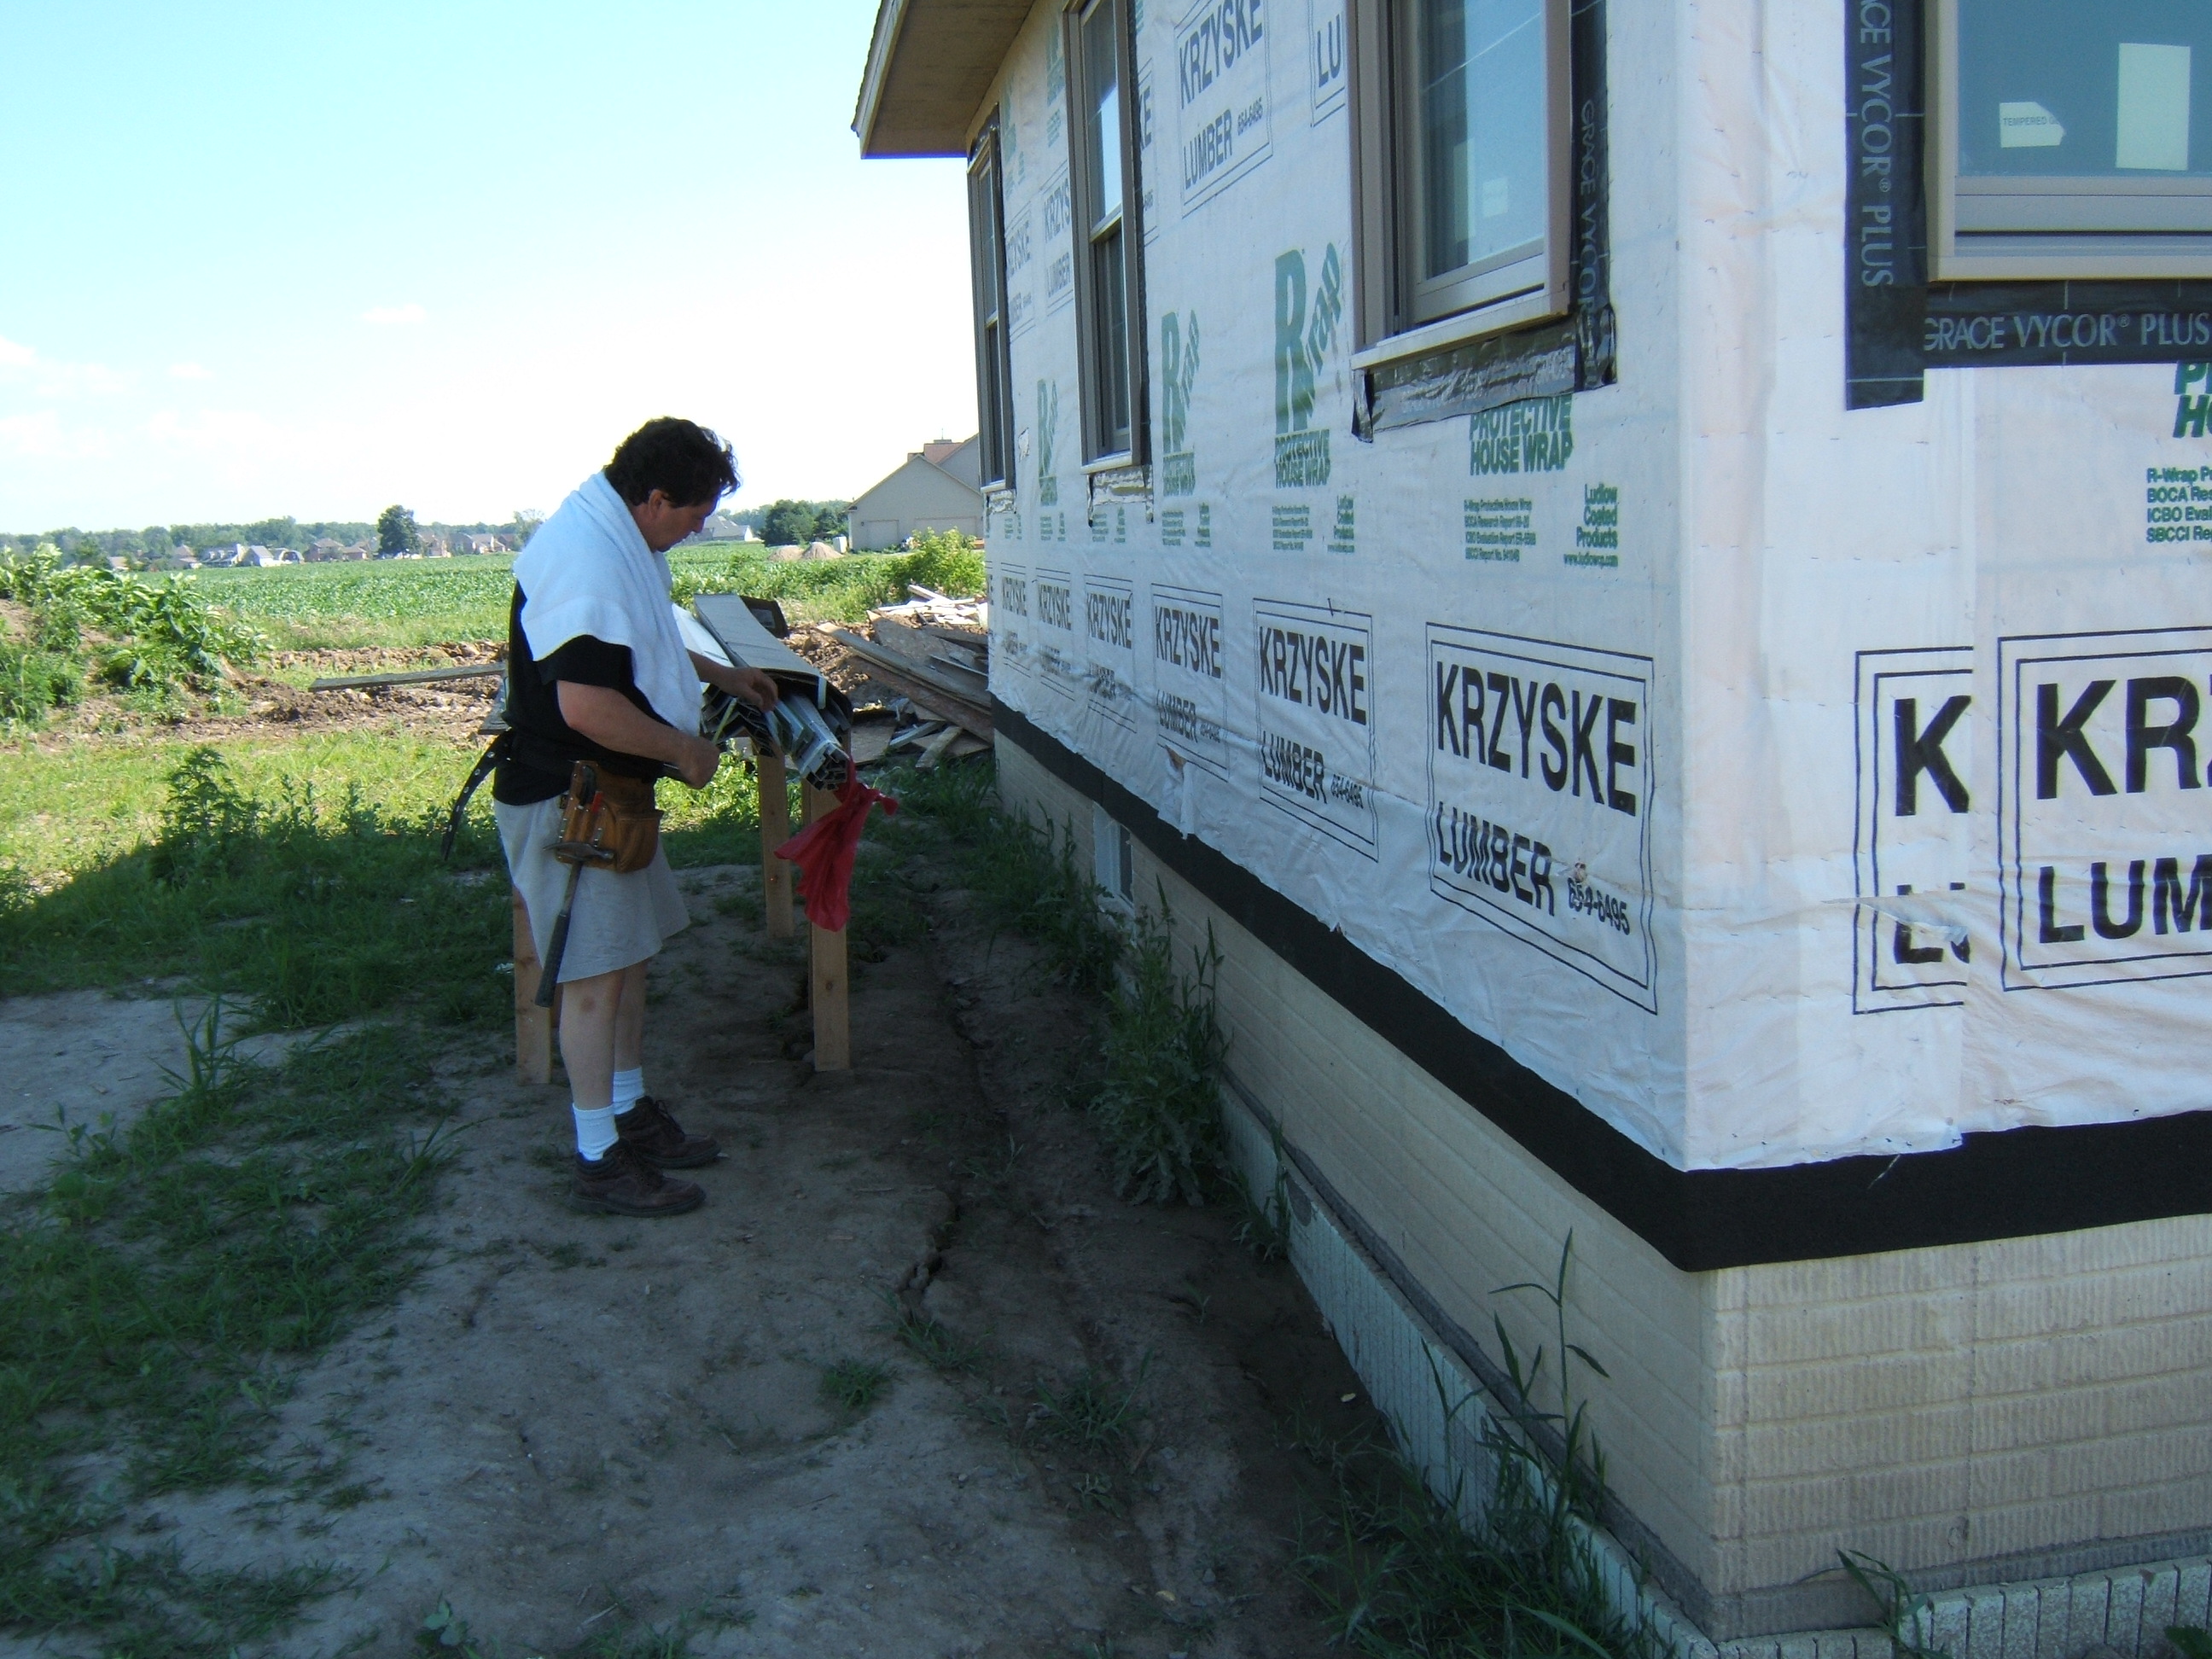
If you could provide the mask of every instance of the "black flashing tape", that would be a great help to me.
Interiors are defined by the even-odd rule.
[[[1955,1150],[1889,1158],[1860,1157],[1781,1169],[1683,1171],[1666,1164],[1465,1025],[1416,987],[1224,855],[1164,822],[1151,806],[1014,709],[994,698],[995,730],[1076,792],[1101,805],[1161,861],[1326,994],[1583,1194],[1686,1272],[2059,1233],[2212,1211],[2212,1110],[2124,1123],[1972,1134]]]

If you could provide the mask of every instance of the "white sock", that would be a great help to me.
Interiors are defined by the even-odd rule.
[[[572,1103],[572,1114],[574,1121],[578,1153],[585,1159],[593,1162],[602,1158],[618,1139],[614,1122],[615,1112],[610,1108],[586,1109]]]
[[[612,1075],[611,1109],[617,1115],[626,1112],[646,1093],[641,1066],[633,1069],[615,1071]]]

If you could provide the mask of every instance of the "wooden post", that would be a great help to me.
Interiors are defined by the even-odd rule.
[[[810,922],[810,1000],[814,1023],[814,1068],[817,1073],[851,1070],[847,937],[842,930],[834,932]],[[804,820],[809,823],[835,809],[838,803],[836,793],[802,784]]]
[[[542,966],[534,943],[526,902],[519,890],[511,887],[514,950],[514,985],[518,1077],[524,1082],[544,1086],[551,1083],[555,1010],[538,1007],[535,1001]]]
[[[757,745],[756,753],[763,853],[763,892],[767,935],[771,939],[788,939],[793,936],[793,896],[794,868],[788,861],[775,857],[772,850],[789,838],[790,830],[786,766],[781,752],[767,745]]]

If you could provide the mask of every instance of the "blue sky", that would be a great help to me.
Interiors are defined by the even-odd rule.
[[[962,174],[957,161],[860,161],[849,127],[875,0],[383,1],[361,5],[0,1],[0,531],[256,519],[362,519],[398,501],[425,518],[464,522],[554,505],[642,418],[679,412],[718,428],[736,443],[746,481],[740,500],[854,495],[930,436],[965,436],[975,423]]]

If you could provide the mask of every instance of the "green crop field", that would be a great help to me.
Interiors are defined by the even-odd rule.
[[[504,640],[513,585],[511,556],[476,556],[446,560],[371,561],[278,568],[206,570],[195,579],[205,598],[266,634],[276,646],[295,649],[417,647],[448,641]],[[710,547],[679,549],[669,556],[679,599],[704,591],[738,592],[779,599],[795,619],[857,622],[870,607],[899,600],[912,580],[947,592],[978,593],[982,586],[982,561],[972,544],[949,536],[910,553],[855,555],[843,559],[793,562],[771,562],[757,546],[741,553]]]

